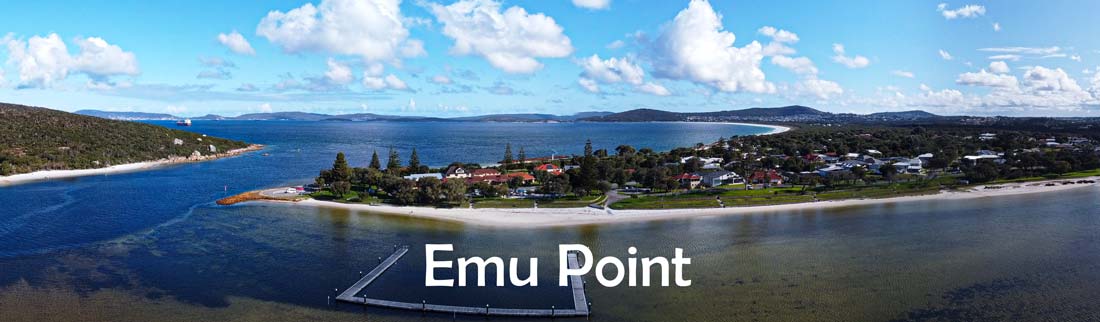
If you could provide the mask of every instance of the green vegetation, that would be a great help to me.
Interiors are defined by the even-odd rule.
[[[210,154],[211,144],[220,152],[247,147],[244,142],[211,137],[204,137],[200,134],[141,123],[111,120],[36,107],[0,103],[0,175],[10,175],[45,170],[86,169],[122,164],[156,160],[172,157],[187,157],[196,151],[204,155]],[[175,144],[175,139],[179,139],[181,144]]]

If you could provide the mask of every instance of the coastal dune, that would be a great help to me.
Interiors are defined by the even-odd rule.
[[[960,191],[942,191],[936,194],[875,199],[858,199],[760,206],[720,208],[641,210],[611,210],[588,207],[580,208],[483,208],[475,209],[455,208],[447,209],[407,206],[349,204],[311,199],[295,202],[264,200],[258,202],[281,203],[294,207],[314,207],[344,209],[382,214],[458,222],[481,226],[515,228],[533,228],[679,219],[701,217],[756,214],[772,212],[835,208],[928,200],[956,200],[1007,196],[1036,193],[1050,193],[1087,187],[1096,187],[1098,184],[1061,184],[1064,180],[1043,181],[980,186]],[[1076,180],[1100,180],[1100,176]]]

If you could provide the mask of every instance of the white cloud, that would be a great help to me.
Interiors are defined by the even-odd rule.
[[[841,44],[833,44],[833,50],[835,54],[832,59],[836,62],[845,66],[849,68],[855,69],[862,68],[869,66],[870,62],[866,57],[858,55],[851,57],[846,56],[845,47]]]
[[[188,111],[187,107],[180,105],[169,105],[164,108],[164,113],[172,114],[174,115],[186,113]]]
[[[597,10],[602,9],[609,9],[611,2],[611,0],[572,0],[572,2],[575,6],[584,8]]]
[[[1063,49],[1057,46],[1047,47],[1032,47],[1016,46],[1014,47],[996,47],[978,48],[979,51],[999,53],[1005,53],[1029,55],[1050,55],[1059,53]]]
[[[330,57],[327,61],[327,66],[328,68],[324,75],[326,80],[332,84],[343,85],[349,84],[353,82],[355,78],[351,69],[347,64],[338,61]]]
[[[789,70],[800,75],[817,75],[818,70],[813,62],[808,57],[799,57],[793,58],[781,55],[771,57],[771,63],[773,64]]]
[[[796,43],[800,40],[797,34],[790,32],[786,30],[778,29],[771,26],[765,26],[758,29],[758,33],[770,37],[773,41],[781,43]]]
[[[737,36],[723,28],[721,16],[715,12],[707,1],[699,0],[692,0],[686,9],[680,11],[674,19],[663,27],[662,31],[653,44],[652,53],[652,60],[655,76],[671,79],[684,79],[709,86],[725,92],[738,92],[771,93],[775,91],[775,86],[766,80],[764,72],[760,68],[760,63],[763,58],[762,47],[759,42],[754,41],[740,48],[733,46]]]
[[[993,30],[996,32],[998,32],[1002,30],[1001,26],[998,22],[994,22],[992,25]]]
[[[449,77],[445,75],[435,75],[429,80],[433,83],[443,85],[452,84],[453,80]]]
[[[625,46],[625,42],[622,40],[616,40],[612,42],[605,46],[605,48],[610,49],[617,49],[621,48]]]
[[[93,79],[89,85],[100,87],[114,85],[107,79],[111,76],[122,75],[136,75],[140,73],[136,57],[132,52],[126,52],[116,45],[111,44],[98,37],[79,38],[74,41],[80,49],[76,56],[71,56],[66,45],[55,32],[44,37],[33,36],[25,41],[8,36],[3,38],[6,43],[8,51],[8,64],[15,66],[19,77],[19,86],[47,88],[63,80],[71,73],[82,73]]]
[[[263,103],[258,106],[258,110],[262,113],[272,113],[273,111],[271,104],[267,103]]]
[[[255,55],[255,51],[250,44],[240,33],[235,30],[228,34],[223,33],[219,33],[216,38],[219,43],[225,46],[235,53],[245,55]]]
[[[649,82],[636,86],[636,89],[641,92],[650,94],[658,96],[668,96],[672,94],[668,89],[661,85],[653,82]]]
[[[423,53],[422,43],[415,40],[407,40],[409,34],[400,11],[400,0],[322,0],[318,6],[308,3],[286,12],[278,11],[270,11],[258,24],[256,33],[289,53],[310,52],[323,52],[341,55],[352,55],[360,57],[367,63],[386,62],[399,65],[399,56],[417,56]]]
[[[1070,55],[1069,58],[1071,60],[1078,61],[1076,62],[1081,62],[1082,60],[1081,56],[1077,55]]]
[[[986,11],[985,7],[980,5],[968,5],[955,9],[947,9],[947,3],[940,3],[937,7],[937,11],[939,11],[944,18],[949,20],[959,18],[975,18],[984,15]]]
[[[910,78],[915,78],[915,74],[913,72],[901,70],[895,70],[891,72],[891,74],[899,77]]]
[[[410,98],[407,105],[403,108],[403,111],[415,112],[416,110],[416,101],[412,98]]]
[[[1006,88],[1014,88],[1018,87],[1018,81],[1015,76],[987,72],[987,71],[983,69],[976,73],[970,72],[960,74],[956,80],[956,83],[960,85],[993,87]]]
[[[600,89],[596,81],[591,79],[585,78],[578,79],[578,83],[582,88],[591,93],[600,93]]]
[[[989,70],[994,73],[1009,73],[1010,71],[1009,67],[1006,62],[1002,61],[992,61],[989,66]]]
[[[225,80],[233,78],[231,72],[225,69],[215,69],[211,70],[203,70],[198,73],[196,78],[203,79],[214,79]]]
[[[602,83],[618,83],[623,82],[634,85],[639,85],[643,83],[644,73],[641,67],[634,63],[627,58],[617,58],[613,57],[602,61],[598,55],[593,55],[578,62],[583,70],[581,77],[592,79]]]
[[[1090,87],[1090,91],[1096,99],[1100,100],[1100,72],[1095,72],[1090,82],[1091,86]]]
[[[1082,91],[1081,87],[1061,68],[1053,69],[1046,68],[1042,66],[1036,66],[1026,71],[1023,77],[1025,86],[1035,91],[1056,92],[1078,92]]]
[[[942,49],[941,48],[938,52],[942,59],[945,60],[952,60],[954,59],[952,55],[948,52]]]
[[[404,43],[400,49],[401,56],[408,58],[427,56],[423,41],[416,39],[409,39]]]
[[[447,6],[434,3],[430,4],[430,10],[444,26],[442,33],[456,41],[450,52],[459,55],[475,55],[483,57],[494,67],[508,73],[533,73],[543,67],[537,58],[559,58],[569,56],[574,51],[570,40],[563,32],[563,28],[556,23],[554,19],[541,13],[531,14],[521,7],[513,6],[502,12],[500,3],[493,0],[462,0]]]
[[[409,90],[408,85],[402,80],[391,74],[389,74],[384,77],[378,76],[363,76],[362,85],[368,89],[377,90],[391,89],[396,90]]]
[[[1013,54],[1002,54],[1000,55],[993,55],[988,57],[988,59],[993,60],[998,60],[1017,61],[1023,58],[1019,55]]]
[[[802,80],[795,84],[795,90],[800,93],[806,95],[810,95],[822,99],[828,99],[837,95],[841,95],[844,91],[838,83],[831,81],[811,78]]]

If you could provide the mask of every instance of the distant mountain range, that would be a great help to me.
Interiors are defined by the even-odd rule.
[[[572,122],[580,119],[604,116],[614,114],[610,112],[583,112],[571,115],[533,114],[496,114],[477,116],[448,118],[417,116],[399,116],[368,113],[340,114],[335,115],[303,112],[275,112],[271,113],[251,113],[233,117],[210,114],[199,117],[190,117],[191,120],[260,120],[264,121],[279,120],[308,121],[458,121],[481,122]],[[103,118],[121,120],[178,120],[188,118],[168,114],[133,112],[118,112],[95,110],[80,110],[73,113]]]
[[[724,122],[751,121],[756,122],[805,123],[815,123],[832,122],[843,123],[881,121],[901,121],[944,118],[937,115],[923,111],[885,112],[869,114],[831,113],[804,106],[795,105],[791,106],[766,108],[758,107],[745,109],[710,112],[673,112],[650,109],[638,109],[606,115],[579,119],[579,121],[606,122],[646,122],[669,121]]]

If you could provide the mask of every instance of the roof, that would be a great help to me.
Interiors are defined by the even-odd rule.
[[[484,169],[479,169],[473,170],[472,175],[475,176],[483,176],[500,175],[500,171],[499,171],[495,169],[486,169],[482,168]]]
[[[701,176],[694,174],[687,173],[683,173],[674,177],[674,179],[681,180],[697,180],[701,179]]]
[[[760,179],[777,180],[781,180],[782,176],[778,174],[775,170],[770,170],[766,171],[756,171],[750,176],[750,180]]]
[[[546,163],[548,164],[543,164],[536,167],[535,166],[535,170],[542,171],[556,170],[560,169],[560,168],[553,164]]]
[[[426,173],[422,174],[413,174],[406,176],[402,177],[409,180],[418,180],[421,178],[429,177],[433,177],[438,179],[442,179],[443,175],[439,173]]]
[[[729,175],[737,176],[736,173],[730,171],[720,170],[721,171],[706,172],[697,174],[703,179],[706,180],[713,180],[713,179]]]

